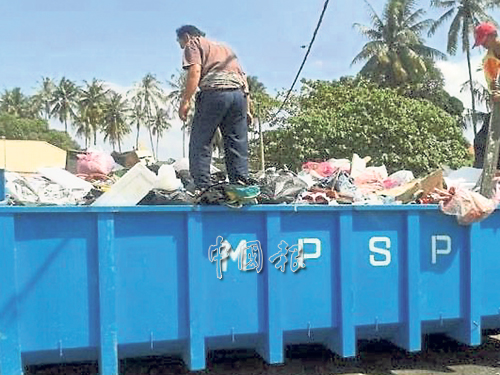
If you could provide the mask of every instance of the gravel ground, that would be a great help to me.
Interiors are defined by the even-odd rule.
[[[359,355],[353,359],[342,359],[320,346],[305,345],[288,347],[286,353],[286,364],[277,366],[268,366],[254,352],[244,351],[219,351],[210,353],[207,363],[207,369],[197,373],[188,371],[181,360],[175,358],[157,357],[122,361],[120,365],[120,374],[129,375],[197,374],[229,375],[234,374],[250,375],[257,374],[283,375],[288,374],[306,375],[312,374],[365,375],[432,375],[437,374],[472,375],[500,375],[500,336],[485,336],[483,346],[472,348],[462,345],[442,335],[432,335],[425,338],[424,349],[421,353],[410,354],[384,341],[358,342]],[[96,363],[89,364],[27,367],[25,374],[50,375],[98,375]]]

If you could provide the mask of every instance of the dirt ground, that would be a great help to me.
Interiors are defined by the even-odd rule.
[[[228,375],[233,374],[251,375],[258,374],[283,375],[288,374],[307,375],[311,374],[362,375],[433,375],[443,374],[466,375],[500,375],[500,336],[485,336],[483,345],[475,348],[464,346],[442,335],[432,335],[425,338],[422,352],[410,354],[384,341],[358,342],[359,355],[352,359],[343,359],[333,354],[321,346],[305,345],[287,347],[285,365],[272,366],[265,364],[261,358],[251,351],[219,351],[210,353],[207,359],[207,369],[200,372],[189,372],[182,361],[176,358],[160,357],[129,360],[120,362],[120,374],[131,375],[198,374]],[[85,364],[27,367],[25,374],[48,375],[97,375],[97,364]]]

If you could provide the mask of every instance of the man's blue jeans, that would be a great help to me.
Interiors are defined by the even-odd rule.
[[[248,178],[248,146],[247,123],[247,99],[242,90],[206,90],[199,93],[196,99],[195,113],[192,125],[189,147],[189,156],[190,172],[197,189],[203,189],[210,185],[210,167],[212,154],[211,141],[219,126],[223,137],[226,168],[230,182],[234,183],[240,178]]]

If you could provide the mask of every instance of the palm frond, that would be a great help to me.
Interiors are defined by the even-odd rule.
[[[445,22],[451,17],[452,17],[456,10],[452,8],[446,12],[437,20],[433,23],[429,29],[428,34],[429,37],[435,34],[436,30]]]
[[[380,40],[382,37],[382,33],[374,29],[372,29],[364,25],[362,25],[358,23],[354,23],[353,26],[360,34],[366,37],[371,40]]]
[[[449,32],[448,33],[448,37],[447,50],[450,55],[454,55],[456,53],[458,41],[458,38],[461,27],[462,21],[462,11],[459,11],[455,16],[450,26]]]
[[[369,16],[375,29],[381,30],[384,26],[384,24],[370,3],[366,0],[364,0],[369,12]]]

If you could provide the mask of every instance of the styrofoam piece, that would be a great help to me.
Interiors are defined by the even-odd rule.
[[[444,179],[448,187],[453,187],[457,188],[460,187],[466,189],[473,190],[477,184],[480,178],[483,169],[474,168],[470,167],[464,167],[455,171],[451,171]]]
[[[91,206],[135,206],[155,185],[158,177],[146,167],[140,163],[138,163],[132,168],[106,192],[97,199]]]
[[[92,189],[92,184],[86,181],[63,169],[57,168],[40,168],[38,171],[41,175],[54,182],[60,185],[64,188],[72,190],[81,190],[87,193]]]

